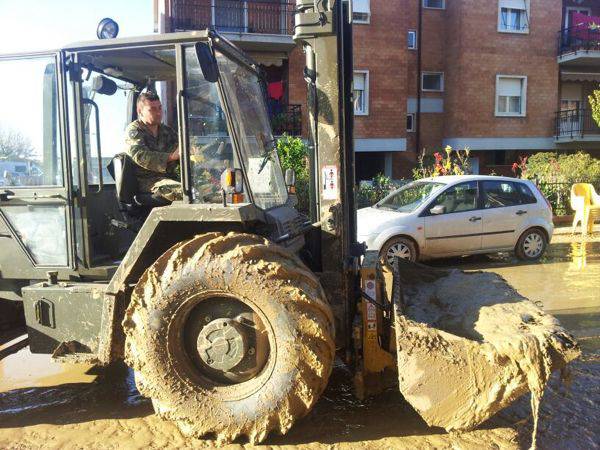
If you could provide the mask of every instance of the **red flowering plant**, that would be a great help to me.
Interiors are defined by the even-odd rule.
[[[528,157],[526,156],[519,156],[518,161],[513,163],[511,169],[517,178],[526,178],[527,165],[527,161]]]
[[[420,155],[417,162],[417,166],[413,171],[413,178],[418,179],[438,176],[451,175],[462,175],[471,173],[471,168],[469,160],[469,156],[470,152],[468,148],[463,150],[453,150],[450,146],[446,146],[443,153],[439,152],[433,153],[432,157],[426,154],[425,149]]]

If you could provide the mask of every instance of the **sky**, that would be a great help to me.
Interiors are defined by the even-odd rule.
[[[57,49],[71,43],[92,40],[97,40],[96,31],[98,23],[105,17],[110,17],[119,24],[119,37],[153,34],[153,0],[0,0],[0,54],[15,53]],[[27,136],[36,149],[37,155],[41,153],[42,134],[41,125],[42,110],[40,101],[43,84],[43,73],[47,60],[36,60],[28,63],[24,62],[19,73],[2,69],[4,63],[0,63],[0,96],[3,105],[0,109],[0,129],[7,128]],[[104,127],[111,127],[117,131],[114,135],[115,142],[122,140],[122,125],[116,117],[111,117]],[[121,150],[119,146],[114,143],[106,143],[112,154]],[[22,101],[28,98],[36,101]]]
[[[11,53],[36,50],[54,49],[73,42],[97,39],[96,34],[97,25],[104,17],[110,17],[120,25],[119,37],[149,34],[153,33],[153,0],[0,0],[0,53]]]

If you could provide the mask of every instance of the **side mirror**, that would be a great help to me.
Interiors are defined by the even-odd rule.
[[[195,47],[196,55],[203,75],[206,81],[213,83],[217,82],[219,74],[217,61],[212,50],[208,44],[204,42],[196,42]]]
[[[446,207],[443,205],[437,205],[429,210],[432,215],[436,215],[445,214],[446,212]]]
[[[288,193],[293,194],[295,194],[296,174],[294,170],[290,168],[287,168],[285,172],[285,183],[288,190]]]
[[[296,175],[294,170],[290,168],[287,168],[285,172],[285,182],[286,186],[290,187],[291,186],[295,186],[296,182]]]
[[[107,95],[109,96],[114,94],[117,90],[117,84],[112,80],[103,76],[95,76],[92,81],[92,90],[100,94]]]

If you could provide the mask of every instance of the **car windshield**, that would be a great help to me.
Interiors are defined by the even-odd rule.
[[[389,209],[401,212],[412,212],[432,196],[432,194],[446,185],[442,183],[425,181],[416,181],[408,184],[393,192],[377,203],[374,207],[379,208]]]

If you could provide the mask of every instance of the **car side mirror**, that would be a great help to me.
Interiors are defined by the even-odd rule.
[[[443,205],[437,205],[435,206],[429,210],[432,215],[436,215],[445,214],[446,212],[446,207]]]
[[[203,75],[206,81],[213,83],[217,82],[219,74],[217,61],[212,50],[208,44],[204,42],[196,42],[195,47],[196,55]]]
[[[295,171],[293,169],[289,168],[285,170],[285,184],[288,189],[288,193],[295,193],[296,175]]]

